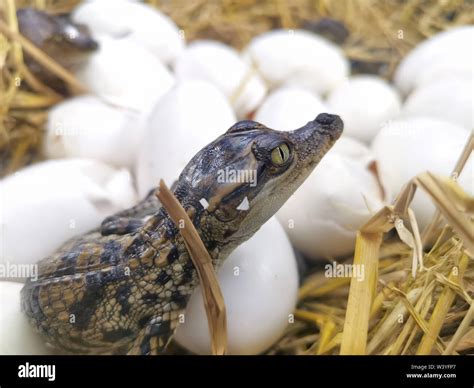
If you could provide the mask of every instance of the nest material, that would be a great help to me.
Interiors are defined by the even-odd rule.
[[[420,41],[441,30],[457,25],[474,23],[474,16],[469,2],[454,0],[427,1],[423,0],[391,0],[381,1],[365,0],[355,1],[321,0],[272,0],[268,1],[242,0],[209,1],[204,0],[185,1],[147,0],[171,17],[183,31],[188,41],[199,38],[217,39],[240,49],[254,36],[274,28],[299,29],[305,24],[327,17],[341,22],[350,33],[342,47],[353,66],[353,72],[376,72],[389,79],[401,58]],[[21,44],[7,37],[0,27],[0,177],[15,171],[21,167],[41,158],[40,151],[48,109],[64,97],[52,92],[48,86],[42,84],[29,73],[24,64]],[[81,0],[5,0],[0,3],[0,17],[12,31],[17,31],[15,8],[33,6],[54,13],[69,12]]]
[[[199,38],[217,39],[240,49],[254,36],[274,28],[294,29],[326,17],[341,21],[350,34],[342,46],[352,65],[353,72],[375,72],[389,79],[401,58],[420,41],[439,31],[458,25],[474,23],[474,16],[469,2],[454,0],[393,0],[389,1],[287,0],[259,1],[255,0],[195,1],[182,1],[147,0],[169,15],[184,32],[188,41]],[[473,309],[471,300],[474,290],[474,267],[472,257],[468,258],[463,250],[460,238],[448,228],[442,234],[435,245],[423,258],[427,269],[415,278],[411,277],[412,255],[410,248],[393,238],[382,244],[378,269],[379,280],[370,314],[366,353],[371,354],[450,353],[474,353],[474,329],[472,325]],[[40,150],[48,109],[67,96],[59,95],[33,77],[24,64],[22,43],[13,39],[0,28],[0,176],[6,175],[41,158]],[[269,352],[291,354],[339,354],[350,288],[350,278],[327,278],[321,270],[304,278],[299,294],[299,303],[292,322],[284,336]],[[17,31],[15,8],[31,6],[57,13],[69,12],[80,0],[4,0],[0,5],[0,20],[9,30]],[[427,340],[427,323],[434,314],[439,320],[439,336]],[[453,266],[464,272],[460,283],[452,279]],[[445,348],[460,331],[462,327],[462,338],[456,338],[456,346],[452,349]]]
[[[469,312],[471,326],[474,313],[469,311],[474,288],[474,264],[463,252],[462,245],[457,236],[452,236],[445,241],[437,243],[423,258],[428,270],[421,273],[414,279],[410,274],[412,257],[411,250],[402,243],[396,242],[384,244],[380,256],[378,289],[370,314],[366,354],[443,354],[463,320]],[[272,349],[270,353],[303,354],[339,354],[345,320],[350,280],[349,278],[326,278],[323,271],[306,278],[300,290],[298,308],[295,312],[296,323],[289,326],[286,334],[276,346]],[[470,327],[452,350],[453,353],[468,354],[474,352],[474,328]],[[430,347],[424,339],[428,323],[436,308],[439,313],[440,336],[435,337]],[[453,267],[463,271],[463,282],[459,284],[453,282]]]

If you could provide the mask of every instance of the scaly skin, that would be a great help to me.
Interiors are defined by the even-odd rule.
[[[157,354],[164,350],[171,339],[191,294],[198,283],[198,277],[179,232],[152,192],[143,202],[132,208],[105,219],[100,229],[70,240],[53,255],[39,262],[37,282],[28,281],[22,292],[22,308],[31,323],[45,338],[47,342],[67,352],[97,354],[125,353],[132,354]],[[275,131],[252,121],[238,122],[224,134],[197,153],[181,173],[174,193],[191,218],[210,254],[216,267],[239,245],[253,235],[285,202],[302,183],[341,134],[343,125],[339,116],[322,114],[302,128],[291,132]],[[221,182],[218,172],[226,169],[251,170],[257,172],[257,183],[253,185],[247,182]],[[237,209],[245,199],[249,202],[248,210]],[[200,202],[203,197],[209,205],[206,209]]]

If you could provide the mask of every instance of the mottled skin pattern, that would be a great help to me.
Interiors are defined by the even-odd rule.
[[[179,232],[152,192],[135,207],[105,219],[100,229],[70,240],[53,255],[39,262],[39,277],[37,281],[28,281],[22,291],[22,308],[31,323],[45,338],[47,342],[67,352],[97,354],[125,353],[132,354],[156,354],[161,352],[170,341],[191,294],[198,283],[198,277]],[[195,155],[180,175],[174,193],[191,218],[217,267],[235,247],[248,239],[274,214],[302,183],[341,134],[343,125],[338,115],[320,114],[316,119],[300,129],[291,132],[275,131],[252,121],[239,122]],[[247,182],[222,182],[217,178],[218,172],[227,167],[236,170],[250,169],[257,172],[257,185],[252,185]],[[251,207],[247,210],[237,209],[246,196]],[[200,201],[204,197],[209,205],[205,210]]]

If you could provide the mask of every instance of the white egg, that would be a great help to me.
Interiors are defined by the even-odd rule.
[[[96,159],[117,166],[132,166],[137,150],[138,143],[141,136],[140,116],[135,112],[108,104],[96,97],[91,95],[74,97],[56,105],[49,111],[46,136],[44,144],[44,151],[47,157],[52,158],[77,157]]]
[[[213,85],[201,80],[179,81],[174,88],[159,101],[146,123],[142,143],[136,164],[136,174],[139,193],[142,196],[146,195],[150,189],[157,186],[160,179],[164,179],[168,185],[172,185],[191,158],[201,149],[227,130],[236,120],[234,113],[225,96]]]
[[[115,38],[129,38],[150,51],[161,61],[167,64],[171,64],[184,48],[184,36],[171,19],[157,9],[143,3],[119,0],[105,1],[84,2],[73,11],[72,18],[75,22],[87,25],[95,36],[105,34]]]
[[[400,110],[401,104],[400,98],[395,89],[384,80],[378,77],[365,75],[352,77],[332,91],[328,97],[327,103],[332,112],[336,113],[341,116],[344,122],[344,134],[351,136],[365,142],[370,142],[380,129],[384,122],[397,116]]]
[[[445,74],[449,74],[452,70],[461,74],[468,75],[472,78],[474,63],[474,58],[472,54],[472,48],[474,40],[474,26],[460,26],[437,34],[417,45],[402,61],[395,72],[394,81],[397,86],[405,96],[419,85],[440,78]]]
[[[132,206],[137,201],[129,172],[125,170],[117,170],[97,161],[80,159],[46,161],[26,168],[0,181],[0,228],[1,232],[0,247],[0,263],[32,264],[52,253],[63,243],[70,238],[98,227],[103,218],[125,208]]]
[[[407,99],[402,109],[402,116],[423,116],[441,119],[458,125],[470,130],[474,127],[474,117],[473,113],[474,109],[474,78],[459,78],[450,77],[437,80],[419,87],[412,92]]]
[[[469,64],[463,63],[450,63],[449,58],[444,60],[444,63],[437,63],[433,66],[430,66],[426,71],[419,75],[420,79],[417,79],[416,88],[420,88],[431,83],[435,83],[440,80],[461,79],[465,79],[467,83],[472,83],[474,79],[474,66],[469,68]]]
[[[384,204],[383,191],[374,175],[368,168],[367,161],[371,159],[370,153],[351,155],[346,147],[335,151],[329,151],[323,158],[316,168],[303,184],[285,204],[277,214],[278,219],[285,228],[293,245],[308,258],[314,260],[346,256],[353,252],[357,230]]]
[[[311,92],[301,88],[284,86],[270,93],[255,114],[255,120],[273,129],[287,131],[296,129],[315,119],[316,116],[320,113],[328,112],[327,108],[320,98]]]
[[[274,88],[284,84],[305,87],[316,93],[324,94],[333,89],[346,79],[349,73],[350,66],[341,49],[322,37],[304,30],[273,30],[255,37],[244,50],[243,57],[253,65],[267,83],[269,87]]]
[[[237,248],[224,263],[218,272],[218,278],[225,301],[227,317],[228,341],[228,354],[258,354],[270,347],[282,334],[289,322],[297,300],[298,282],[298,273],[293,250],[283,229],[276,219],[272,218],[249,240]],[[194,292],[188,304],[184,318],[184,323],[179,326],[175,338],[180,344],[193,352],[201,354],[209,354],[211,350],[208,325],[200,286]]]
[[[114,39],[102,36],[98,38],[100,46],[97,52],[93,53],[85,64],[78,67],[75,72],[77,78],[87,87],[90,92],[95,94],[109,103],[122,108],[129,108],[144,113],[148,113],[162,95],[170,89],[174,83],[174,78],[168,69],[155,57],[147,50],[137,45],[131,39]]]
[[[52,350],[46,346],[44,340],[34,331],[32,326],[28,322],[26,316],[20,311],[20,294],[23,284],[19,283],[4,281],[0,281],[0,355],[46,355],[53,354]]]
[[[365,144],[356,139],[352,138],[348,136],[344,136],[339,139],[335,144],[328,152],[332,154],[337,153],[355,160],[357,160],[365,165],[369,165],[370,163],[375,161],[375,158],[369,147]]]
[[[258,74],[246,62],[242,60],[238,52],[233,48],[217,41],[205,40],[191,42],[178,58],[175,65],[175,74],[178,79],[202,79],[211,83],[220,89],[227,97],[230,101],[238,117],[243,118],[257,107],[266,93],[266,86]]]
[[[426,117],[416,117],[396,120],[386,125],[374,140],[372,148],[377,160],[380,176],[386,188],[394,195],[398,194],[409,180],[422,172],[429,171],[433,173],[450,176],[453,169],[470,135],[470,131],[451,123]],[[418,189],[411,206],[415,213],[419,225],[422,229],[427,225],[431,218],[435,208],[428,196]],[[460,175],[459,182],[472,196],[474,189],[472,165],[473,161],[472,154],[467,170]]]

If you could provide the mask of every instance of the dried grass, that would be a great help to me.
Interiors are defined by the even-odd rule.
[[[212,355],[225,355],[227,352],[227,321],[225,304],[224,300],[213,264],[212,259],[187,213],[173,193],[166,185],[161,179],[156,195],[174,223],[179,230],[190,256],[199,276],[203,299],[206,312],[211,340]]]
[[[424,257],[427,270],[420,273],[414,280],[411,274],[411,251],[396,241],[382,245],[378,268],[378,281],[376,294],[367,296],[371,299],[369,319],[360,324],[357,319],[346,320],[348,283],[344,284],[335,278],[326,278],[318,273],[305,279],[303,287],[307,292],[301,294],[296,315],[297,321],[288,328],[287,332],[276,346],[271,349],[270,354],[393,354],[472,354],[474,350],[474,340],[472,330],[473,311],[472,298],[474,279],[474,261],[464,253],[460,240],[452,234],[449,238],[435,245]],[[350,290],[349,299],[357,299],[357,307],[364,309],[363,298],[356,291]],[[457,268],[456,279],[463,279],[459,282],[454,281],[453,268]],[[367,316],[366,307],[358,316]],[[344,342],[345,346],[341,346],[346,334],[349,342]],[[448,227],[443,234],[450,234]],[[345,330],[345,326],[350,327],[349,331]]]

